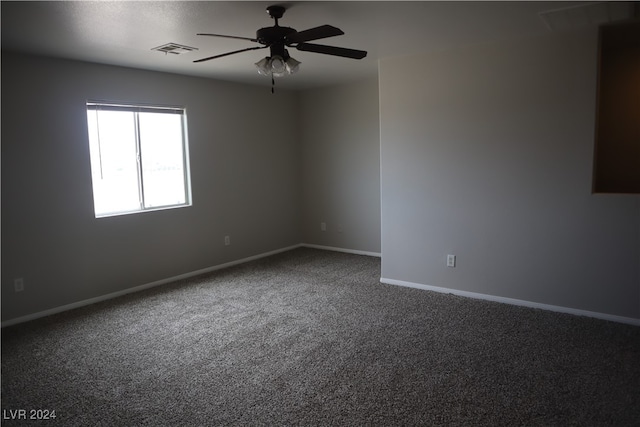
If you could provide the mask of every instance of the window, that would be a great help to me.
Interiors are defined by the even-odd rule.
[[[190,197],[186,132],[186,117],[184,108],[155,107],[97,103],[88,102],[87,111],[95,217],[106,216],[184,206],[190,205]]]

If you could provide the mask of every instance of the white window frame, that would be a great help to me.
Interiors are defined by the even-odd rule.
[[[132,104],[100,101],[87,101],[86,106],[87,114],[91,111],[99,110],[108,111],[117,111],[130,112],[134,114],[134,123],[136,158],[136,162],[138,174],[138,182],[139,205],[138,209],[133,209],[121,211],[104,213],[97,213],[94,206],[94,211],[96,218],[116,216],[145,212],[187,207],[192,205],[188,142],[187,133],[187,119],[186,108],[182,107]],[[141,149],[139,119],[139,114],[144,112],[170,114],[177,114],[181,116],[182,140],[182,165],[185,203],[145,207],[145,202],[143,168],[142,161],[144,154]],[[94,172],[92,169],[92,180]]]

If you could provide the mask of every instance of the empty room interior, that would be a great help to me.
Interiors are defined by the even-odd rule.
[[[128,2],[2,2],[1,236],[2,399],[3,423],[19,425],[54,417],[68,425],[632,425],[640,419],[640,41],[638,2]]]

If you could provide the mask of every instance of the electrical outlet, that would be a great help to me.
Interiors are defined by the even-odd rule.
[[[20,292],[24,291],[24,279],[22,278],[18,278],[14,279],[14,288],[15,292]]]
[[[230,236],[225,236],[224,238],[224,242],[225,246],[229,246],[231,244],[230,241]]]
[[[452,268],[456,266],[456,256],[451,254],[447,255],[447,267],[452,267]]]
[[[327,227],[325,222],[321,222],[320,227],[321,231],[323,231],[323,232],[327,230]]]

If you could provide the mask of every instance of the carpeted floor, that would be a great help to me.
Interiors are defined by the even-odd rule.
[[[31,410],[55,410],[55,420],[43,421],[38,425],[83,426],[335,425],[629,426],[640,425],[640,327],[380,284],[380,259],[311,249],[297,250],[8,328],[2,329],[2,408],[4,425],[35,425],[35,421],[15,419],[23,408],[28,416],[46,415]]]

